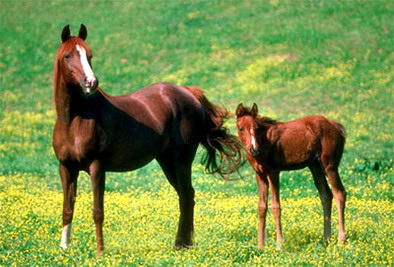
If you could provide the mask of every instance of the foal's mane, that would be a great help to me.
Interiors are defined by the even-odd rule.
[[[243,115],[244,116],[250,116],[254,117],[255,121],[260,125],[265,125],[270,124],[268,125],[273,125],[277,123],[277,121],[269,117],[259,116],[261,115],[256,115],[254,114],[251,108],[244,108]]]
[[[273,125],[277,123],[277,120],[275,120],[269,117],[265,117],[257,115],[255,118],[255,121],[260,125],[265,125],[270,124],[268,125]]]

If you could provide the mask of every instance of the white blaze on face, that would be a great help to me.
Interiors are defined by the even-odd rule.
[[[253,149],[256,150],[257,150],[257,145],[256,141],[254,128],[251,128],[250,130],[251,140],[251,144]]]
[[[63,228],[61,240],[60,246],[64,249],[67,249],[71,239],[72,223],[65,225]]]
[[[95,82],[96,79],[94,75],[93,71],[88,61],[86,53],[86,50],[78,45],[76,45],[76,48],[80,55],[81,64],[85,73],[86,80],[86,84],[85,84],[87,92],[89,92],[91,87],[92,87]]]

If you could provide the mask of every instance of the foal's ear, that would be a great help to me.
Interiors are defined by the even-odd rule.
[[[236,116],[238,117],[242,117],[244,115],[245,111],[245,110],[242,103],[240,103],[237,107],[236,112]]]
[[[251,110],[251,114],[253,117],[257,116],[258,112],[258,108],[256,103],[254,103]]]
[[[61,36],[62,42],[65,42],[70,36],[70,26],[69,24],[65,26],[62,31]]]
[[[81,24],[78,37],[84,40],[86,40],[87,36],[87,29],[85,25],[83,24]]]

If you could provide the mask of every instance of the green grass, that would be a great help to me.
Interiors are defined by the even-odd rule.
[[[0,6],[0,265],[46,265],[50,264],[101,265],[135,264],[140,265],[278,265],[392,265],[394,200],[393,136],[394,122],[393,97],[394,75],[394,4],[390,1],[305,1],[203,1],[93,1],[3,1]],[[102,88],[111,95],[124,94],[153,83],[164,81],[201,87],[212,102],[222,105],[233,112],[239,102],[251,106],[254,101],[259,105],[260,113],[281,120],[290,120],[309,114],[321,114],[341,122],[346,127],[348,136],[340,172],[349,197],[346,213],[349,241],[345,246],[337,245],[334,238],[327,248],[321,245],[320,238],[323,231],[320,202],[310,174],[307,170],[283,173],[281,183],[284,212],[283,223],[286,245],[282,251],[275,251],[273,222],[270,213],[268,246],[263,252],[255,248],[257,237],[257,191],[251,169],[246,165],[242,171],[243,180],[229,183],[205,174],[196,158],[193,175],[196,192],[196,248],[182,251],[172,251],[178,213],[177,198],[155,162],[139,170],[129,173],[108,175],[107,184],[105,233],[107,253],[99,259],[94,258],[95,245],[93,221],[91,217],[91,193],[89,177],[84,174],[80,179],[73,242],[69,251],[63,252],[57,247],[60,240],[62,195],[56,160],[51,147],[52,129],[55,119],[52,95],[53,63],[63,25],[70,24],[74,35],[82,22],[89,28],[87,42],[94,52],[93,66]],[[227,126],[235,133],[235,121],[232,117]],[[336,235],[336,215],[334,210],[333,228]]]

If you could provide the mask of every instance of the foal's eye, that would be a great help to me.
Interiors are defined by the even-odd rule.
[[[244,128],[239,128],[239,131],[242,132],[244,131]]]
[[[65,60],[66,59],[70,59],[71,58],[71,54],[68,54],[68,53],[64,55]]]

